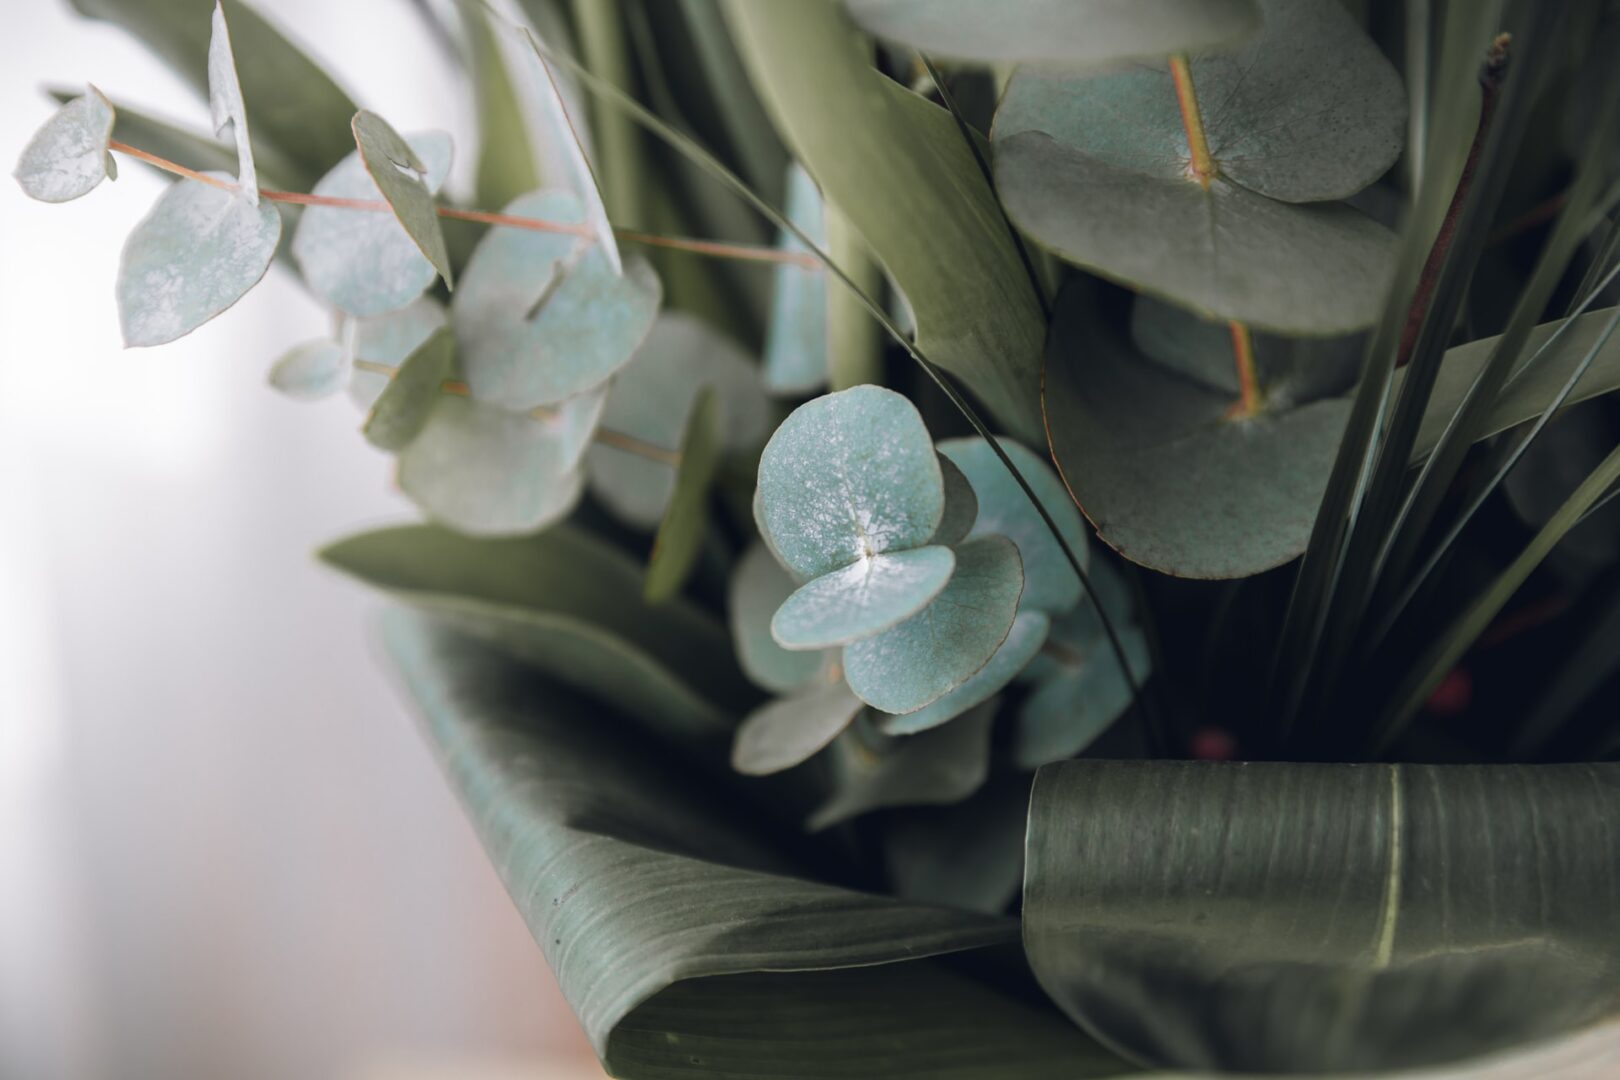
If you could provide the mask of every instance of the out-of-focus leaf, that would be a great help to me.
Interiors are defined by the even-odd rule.
[[[475,190],[478,206],[505,206],[518,196],[543,187],[522,102],[491,20],[491,14],[474,0],[462,0],[458,5],[470,57],[479,128],[478,152]]]
[[[532,533],[563,518],[576,506],[583,491],[583,473],[570,458],[575,450],[562,428],[525,413],[514,412],[461,397],[440,394],[420,432],[399,455],[399,486],[431,517],[461,531],[482,537]],[[573,407],[567,402],[558,411]]]
[[[828,301],[827,272],[822,268],[785,263],[775,267],[770,321],[765,339],[763,378],[768,391],[788,397],[810,392],[827,383],[829,370]],[[818,245],[826,246],[827,232],[821,197],[809,175],[795,162],[788,168],[783,213]],[[794,235],[783,230],[777,244],[783,251],[803,253],[806,249]]]
[[[758,368],[732,341],[692,315],[671,311],[659,315],[633,359],[613,378],[602,420],[604,429],[660,450],[677,451],[684,425],[699,393],[708,386],[715,390],[723,448],[732,452],[757,447],[769,433],[768,403],[759,380]],[[653,529],[661,520],[675,487],[675,467],[670,463],[609,438],[592,446],[585,463],[593,492],[614,513],[633,525]]]
[[[229,21],[237,71],[245,99],[253,103],[255,158],[273,157],[297,167],[285,176],[286,183],[301,190],[334,166],[353,148],[346,126],[357,107],[332,79],[250,6],[235,0],[222,0]],[[203,96],[209,89],[209,49],[213,0],[72,0],[74,7],[84,16],[111,21],[140,39]]]
[[[1086,65],[1215,49],[1240,42],[1260,26],[1260,12],[1253,0],[1011,0],[991,5],[975,0],[845,0],[854,18],[866,31],[916,50],[951,60],[989,64]]]
[[[237,157],[233,148],[215,139],[204,130],[187,127],[157,117],[120,100],[112,100],[116,115],[112,138],[148,151],[194,170],[227,172],[237,166]],[[296,170],[261,146],[255,159],[258,174],[280,188],[291,186],[282,178]],[[78,96],[73,90],[54,85],[48,88],[53,99],[64,103]],[[174,179],[170,174],[163,173],[166,179]]]
[[[480,242],[466,268],[452,310],[466,379],[475,398],[516,410],[551,405],[602,383],[631,360],[653,325],[662,296],[660,281],[643,258],[629,260],[621,277],[599,242],[573,234],[494,226]],[[505,208],[506,214],[574,225],[585,223],[579,198],[565,191],[543,191],[523,195]]]
[[[13,175],[26,194],[37,200],[54,203],[70,201],[86,194],[106,179],[115,178],[116,168],[107,149],[117,118],[112,104],[97,88],[89,85],[84,95],[73,99],[60,107],[31,138],[21,154]]]
[[[1031,769],[1079,754],[1109,728],[1130,707],[1134,695],[1116,654],[1108,645],[1092,600],[1088,599],[1081,608],[1054,621],[1043,652],[1024,674],[1034,684],[1019,711],[1010,750],[1012,759],[1020,768]],[[1152,665],[1145,634],[1139,626],[1128,624],[1129,604],[1108,604],[1109,613],[1118,628],[1122,647],[1138,685],[1146,680]],[[1101,575],[1093,573],[1094,584]]]
[[[992,777],[977,794],[954,806],[913,808],[894,812],[885,832],[885,861],[894,892],[903,898],[994,914],[1004,911],[1018,894],[1022,883],[1024,838],[1031,777],[1026,775]]]
[[[773,614],[795,589],[795,583],[762,542],[749,547],[733,571],[728,594],[729,625],[738,660],[748,677],[762,687],[776,693],[788,693],[807,685],[824,666],[823,654],[786,650],[776,643],[769,630]]]
[[[1133,355],[1096,322],[1082,291],[1070,289],[1060,298],[1048,361],[1046,401],[1055,460],[1076,500],[1105,542],[1133,561],[1182,578],[1231,578],[1253,575],[1297,557],[1306,546],[1348,412],[1348,401],[1333,398],[1287,407],[1279,400],[1248,419],[1230,416],[1230,398]]]
[[[362,426],[362,433],[371,444],[386,451],[397,452],[403,449],[421,432],[442,395],[441,386],[454,370],[455,359],[454,338],[448,329],[441,327],[403,361],[376,401]]]
[[[890,740],[852,728],[832,742],[828,754],[832,794],[809,818],[806,826],[814,832],[878,809],[899,806],[946,805],[959,802],[976,792],[986,781],[990,754],[989,736],[996,703],[988,701],[950,725],[915,735]]]
[[[778,644],[791,650],[820,650],[857,641],[890,628],[919,612],[946,588],[957,562],[950,548],[932,545],[873,555],[810,580],[785,600],[771,621],[771,634]]]
[[[337,342],[323,339],[304,343],[294,347],[281,356],[270,369],[268,380],[275,389],[297,400],[318,400],[339,392],[349,385],[352,370],[351,359],[345,349]]]
[[[958,466],[972,486],[978,501],[978,512],[969,536],[1003,535],[1017,544],[1024,567],[1025,585],[1021,606],[1056,613],[1070,610],[1081,598],[1081,583],[1045,523],[986,441],[976,437],[945,440],[939,444],[939,451]],[[1089,560],[1085,528],[1073,501],[1047,461],[1016,442],[1003,438],[1000,444],[1058,526],[1068,545],[1085,566]]]
[[[766,704],[749,715],[738,729],[732,752],[732,767],[745,774],[764,775],[788,769],[805,761],[823,749],[850,725],[865,706],[839,678],[835,681],[819,681],[809,687]]]
[[[1612,869],[1620,855],[1611,823],[1620,806],[1620,766],[1470,766],[1241,764],[1080,761],[1045,767],[1038,773],[1031,805],[1023,911],[1026,952],[1047,994],[1103,1041],[1142,1060],[1182,1068],[1263,1072],[1357,1071],[1436,1064],[1575,1031],[1620,1008],[1620,898]]]
[[[359,153],[366,170],[412,241],[443,278],[447,288],[453,288],[453,277],[433,195],[429,188],[429,167],[403,138],[377,114],[362,109],[354,117],[351,125]],[[440,176],[433,185],[434,191],[443,182]]]
[[[391,213],[330,206],[309,206],[303,210],[291,248],[307,283],[318,296],[348,314],[362,317],[379,315],[402,307],[418,297],[432,282],[437,271],[403,226]],[[381,200],[383,196],[357,149],[322,178],[312,191],[316,195],[347,199]],[[449,172],[453,153],[451,139],[443,133],[431,132],[406,137],[415,156],[425,165],[427,191],[436,193]]]
[[[356,366],[349,384],[350,397],[361,408],[370,410],[389,382],[392,374],[388,371],[376,370],[372,366],[390,369],[397,368],[447,321],[444,308],[435,298],[424,296],[399,309],[377,316],[353,320],[353,350]]]
[[[231,126],[237,153],[237,181],[249,201],[256,205],[259,198],[259,188],[245,103],[236,67],[223,4],[216,0],[211,20],[211,32],[207,58],[207,72],[211,118],[216,136],[223,136],[227,126]]]
[[[988,182],[951,116],[874,71],[858,34],[834,0],[776,3],[727,0],[725,12],[756,87],[784,136],[829,201],[846,216],[907,297],[916,316],[917,344],[937,364],[963,380],[1003,425],[1026,440],[1039,438],[1039,362],[1046,321]]]
[[[154,346],[178,339],[227,309],[258,283],[271,263],[281,232],[281,218],[270,204],[255,205],[229,191],[188,179],[170,187],[130,234],[120,260],[117,293],[121,327],[126,346]]]
[[[760,460],[759,489],[766,530],[789,568],[809,578],[834,571],[873,555],[926,545],[937,530],[944,511],[943,479],[931,438],[914,404],[897,392],[874,386],[862,386],[820,397],[797,408],[774,433]]]
[[[986,537],[966,543],[956,550],[956,570],[945,590],[920,612],[895,627],[847,646],[844,651],[845,674],[851,688],[867,703],[887,713],[913,713],[956,689],[985,667],[1008,636],[1014,622],[1024,581],[1017,547],[1002,537]]]
[[[979,671],[956,688],[928,705],[913,712],[882,717],[878,722],[879,729],[890,736],[912,735],[947,723],[998,693],[1016,678],[1041,648],[1047,637],[1050,622],[1049,615],[1037,610],[1025,610],[1018,613],[1006,638],[990,659]]]
[[[939,459],[945,495],[944,509],[940,523],[931,542],[935,544],[954,546],[966,538],[979,514],[979,505],[975,491],[969,479],[950,457],[940,454]]]
[[[675,471],[674,490],[653,542],[646,573],[644,595],[649,602],[660,602],[676,594],[692,570],[708,530],[708,496],[720,463],[723,445],[718,394],[714,386],[701,388],[690,412],[680,450],[680,462]]]
[[[681,601],[652,606],[641,600],[641,566],[590,535],[562,523],[533,538],[478,540],[432,525],[404,526],[353,536],[321,551],[323,561],[400,600],[446,621],[657,730],[679,737],[711,740],[723,751],[739,716],[759,698],[730,661],[724,629],[705,613]]]

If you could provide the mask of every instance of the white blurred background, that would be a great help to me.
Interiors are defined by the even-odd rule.
[[[537,950],[505,896],[366,637],[372,598],[317,566],[309,552],[327,539],[411,513],[392,487],[387,460],[364,444],[350,403],[291,404],[264,385],[267,366],[286,347],[324,332],[325,315],[279,267],[240,305],[182,341],[156,350],[122,351],[112,291],[120,245],[163,185],[127,159],[118,181],[64,207],[30,203],[8,178],[0,183],[0,1076],[7,1080],[404,1079],[599,1076]],[[0,36],[0,155],[7,167],[51,109],[41,85],[93,81],[109,94],[205,127],[207,108],[129,37],[75,17],[65,0],[5,0],[6,33]],[[356,97],[402,127],[470,131],[468,107],[406,0],[260,0]]]

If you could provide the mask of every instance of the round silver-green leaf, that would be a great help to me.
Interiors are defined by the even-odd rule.
[[[846,729],[865,706],[840,680],[772,701],[751,713],[737,729],[732,754],[732,765],[738,772],[751,775],[764,775],[782,771],[804,762],[824,748]]]
[[[339,392],[350,382],[351,358],[339,343],[323,339],[300,344],[282,355],[273,365],[269,374],[269,383],[278,391],[297,400],[318,400]]]
[[[13,174],[27,196],[40,201],[58,203],[82,197],[116,172],[107,148],[116,119],[113,105],[96,87],[88,86],[85,94],[62,105],[38,130],[24,148]]]
[[[766,689],[778,693],[788,693],[807,685],[825,665],[824,654],[786,650],[778,645],[771,634],[771,620],[777,609],[794,592],[795,583],[763,544],[754,544],[743,554],[732,574],[728,594],[728,612],[732,640],[741,667],[751,680]]]
[[[932,540],[936,544],[954,546],[967,537],[979,513],[979,505],[975,491],[969,479],[949,457],[941,454],[939,459],[945,495],[944,509],[940,524]]]
[[[982,669],[955,689],[923,708],[909,713],[884,716],[878,723],[880,730],[889,735],[913,735],[949,722],[998,693],[1015,679],[1026,667],[1046,642],[1051,618],[1043,611],[1027,609],[1019,611],[1005,640]]]
[[[820,576],[798,588],[780,607],[771,621],[771,635],[781,647],[792,650],[817,650],[847,644],[886,630],[917,613],[945,589],[955,568],[956,558],[951,549],[941,546],[924,547],[877,554]]]

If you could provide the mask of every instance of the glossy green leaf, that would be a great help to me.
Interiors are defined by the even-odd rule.
[[[379,315],[406,306],[433,282],[436,270],[401,223],[389,212],[311,205],[303,210],[291,249],[310,288],[324,300],[348,314],[362,317]],[[317,196],[376,201],[384,197],[356,150],[325,175],[312,190]],[[426,165],[427,191],[436,193],[449,172],[453,151],[449,136],[434,132],[408,136],[407,141],[417,159]]]
[[[824,668],[824,654],[785,650],[771,636],[770,624],[775,612],[795,589],[795,583],[762,542],[750,546],[738,561],[731,578],[728,593],[729,629],[739,663],[750,679],[760,686],[775,693],[788,693],[807,685]]]
[[[342,345],[333,341],[322,339],[304,343],[294,347],[280,357],[270,369],[268,380],[275,389],[296,400],[318,400],[339,392],[349,385],[352,371],[351,359]]]
[[[944,508],[940,523],[931,542],[947,546],[954,546],[966,538],[979,514],[979,505],[974,488],[965,474],[948,456],[939,453],[938,458],[941,471],[945,496]]]
[[[701,388],[690,412],[681,445],[673,492],[650,551],[643,593],[649,602],[660,602],[678,593],[696,562],[709,529],[708,496],[720,464],[722,448],[719,400],[714,386]]]
[[[768,402],[759,381],[759,370],[732,341],[689,313],[670,311],[658,316],[640,349],[612,381],[602,421],[604,428],[659,450],[677,451],[685,422],[700,391],[709,386],[715,391],[723,447],[731,452],[759,446],[769,432]],[[670,463],[611,440],[593,445],[585,461],[593,492],[611,511],[633,525],[653,529],[662,518],[675,487],[675,469]]]
[[[671,772],[669,758],[594,705],[512,669],[472,644],[397,620],[389,626],[389,646],[426,721],[428,733],[509,891],[608,1072],[633,1078],[703,1074],[715,1078],[868,1077],[892,1072],[937,1080],[1065,1080],[1118,1074],[1122,1065],[1042,1004],[1005,994],[926,957],[1017,940],[1017,923],[818,884],[784,859],[779,843],[756,832],[759,816],[718,801],[716,789]]]
[[[1260,25],[1260,13],[1253,0],[1012,0],[991,5],[974,0],[844,0],[855,19],[866,31],[913,49],[946,59],[987,64],[1087,65],[1226,47],[1249,37]]]
[[[1182,578],[1232,578],[1253,575],[1297,557],[1306,546],[1350,404],[1336,397],[1285,408],[1280,401],[1249,419],[1229,416],[1230,398],[1137,357],[1094,320],[1081,292],[1072,290],[1061,296],[1049,355],[1046,404],[1055,460],[1076,500],[1105,542],[1133,561]]]
[[[1012,629],[1024,580],[1016,546],[1004,537],[986,537],[966,543],[956,550],[957,568],[944,592],[917,614],[889,630],[846,646],[844,653],[845,674],[851,688],[867,703],[886,713],[909,713],[925,707],[965,683],[989,662]]]
[[[517,410],[550,405],[602,383],[631,360],[652,326],[662,297],[661,283],[644,259],[631,259],[621,277],[599,243],[575,234],[495,226],[483,237],[468,263],[452,309],[465,375],[475,398]],[[522,195],[506,207],[504,213],[575,226],[584,224],[584,211],[577,196],[561,190]]]
[[[828,287],[826,271],[820,266],[805,266],[788,263],[775,266],[770,318],[763,355],[764,383],[770,392],[786,397],[812,392],[827,383],[829,370]],[[828,241],[822,198],[808,174],[795,162],[787,170],[786,195],[782,210],[792,222],[820,246]],[[806,250],[793,234],[783,229],[776,242],[781,250],[801,253]]]
[[[560,428],[528,414],[514,412],[455,396],[440,395],[418,435],[399,455],[399,486],[435,520],[472,535],[498,536],[534,532],[561,519],[574,509],[583,491],[583,472],[570,462],[571,442]]]
[[[231,127],[237,154],[237,182],[250,202],[256,205],[259,198],[259,188],[245,104],[236,66],[223,4],[216,0],[211,22],[211,31],[207,59],[207,70],[211,119],[216,136],[223,136],[227,126]]]
[[[235,0],[222,0],[229,21],[236,71],[246,99],[254,106],[254,155],[262,165],[272,157],[291,166],[282,179],[288,186],[302,190],[337,163],[353,148],[346,126],[356,107],[339,86],[253,7]],[[209,92],[209,56],[213,0],[72,0],[73,6],[84,16],[111,21],[139,38],[200,94]]]
[[[116,166],[111,166],[108,146],[116,121],[115,111],[109,100],[94,86],[88,86],[85,94],[62,105],[31,138],[20,156],[13,175],[28,197],[55,204],[82,197],[106,179],[115,177]]]
[[[883,716],[878,723],[880,730],[889,735],[912,735],[949,722],[998,693],[1014,680],[1036,655],[1046,640],[1050,624],[1049,615],[1039,610],[1025,610],[1018,613],[1007,636],[991,658],[979,671],[953,690],[919,710],[903,714]]]
[[[1081,582],[1043,520],[987,442],[976,437],[941,441],[939,451],[959,467],[977,495],[978,512],[969,536],[1003,535],[1012,540],[1019,548],[1026,579],[1022,606],[1054,613],[1067,611],[1080,601]],[[1048,462],[1019,443],[1003,438],[1000,444],[1058,526],[1071,550],[1077,554],[1083,566],[1089,563],[1086,530],[1067,490]]]
[[[592,536],[563,523],[535,537],[495,540],[470,538],[435,525],[408,525],[361,534],[335,543],[319,553],[324,562],[539,669],[560,682],[583,691],[652,730],[686,742],[695,739],[723,753],[738,716],[758,699],[728,658],[723,627],[705,613],[680,601],[650,607],[641,598],[641,566]]]
[[[1476,766],[1239,764],[1081,761],[1042,768],[1032,795],[1023,911],[1026,952],[1045,990],[1065,1011],[1107,1043],[1144,1061],[1181,1068],[1291,1073],[1371,1070],[1439,1064],[1575,1031],[1620,1009],[1620,898],[1612,868],[1620,854],[1610,822],[1620,807],[1620,766]]]
[[[351,124],[360,156],[366,170],[412,241],[444,280],[448,289],[454,287],[453,277],[434,198],[442,178],[429,189],[429,167],[403,138],[377,114],[362,109],[355,114]]]
[[[809,578],[828,573],[875,554],[922,546],[936,533],[944,511],[943,481],[933,444],[918,411],[904,396],[877,386],[862,386],[821,397],[800,406],[783,422],[767,444],[760,461],[759,483],[765,528],[789,568]]]
[[[950,547],[926,546],[864,557],[840,569],[820,575],[799,588],[780,606],[771,622],[771,635],[780,646],[792,650],[821,650],[867,638],[907,620],[936,598],[948,586],[957,562]]]
[[[738,772],[751,775],[767,775],[801,764],[822,750],[849,726],[865,706],[839,678],[835,681],[819,680],[807,688],[768,703],[751,713],[737,730],[732,753],[732,765]]]
[[[848,218],[915,310],[918,346],[944,369],[963,380],[1003,426],[1026,439],[1039,438],[1039,362],[1046,321],[991,189],[950,114],[889,81],[872,67],[868,50],[834,0],[781,3],[726,0],[726,16],[757,89],[787,142],[829,201]]]
[[[922,734],[893,739],[861,730],[859,724],[832,742],[827,758],[832,794],[807,820],[806,827],[815,832],[878,809],[905,806],[950,805],[964,800],[982,787],[988,775],[991,727],[995,711],[994,701],[979,706],[954,723]]]
[[[369,411],[390,381],[390,373],[374,367],[396,368],[427,341],[434,331],[447,324],[444,307],[435,298],[424,296],[397,310],[373,317],[352,320],[353,352],[357,365],[350,378],[349,387],[351,400]]]
[[[455,340],[448,329],[441,327],[405,359],[376,400],[362,426],[362,433],[371,444],[385,451],[397,452],[405,448],[422,430],[442,396],[442,384],[455,372]]]
[[[1017,896],[1022,884],[1024,839],[1031,776],[994,776],[969,799],[951,806],[907,808],[892,813],[884,837],[885,864],[894,893],[903,898],[993,914],[1005,911]]]
[[[232,192],[188,179],[170,186],[128,237],[121,256],[117,289],[120,321],[126,346],[154,346],[180,338],[230,307],[260,281],[270,264],[281,234],[281,219],[271,204],[255,205]]]

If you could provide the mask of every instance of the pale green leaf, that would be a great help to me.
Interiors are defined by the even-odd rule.
[[[78,199],[112,176],[108,147],[116,120],[112,104],[97,88],[88,86],[85,94],[62,105],[31,138],[20,156],[13,175],[28,196],[44,202],[57,203]]]
[[[997,4],[975,0],[845,0],[860,26],[877,36],[941,58],[986,64],[1088,65],[1229,46],[1253,34],[1262,21],[1254,0],[1003,0]]]
[[[223,4],[216,1],[211,22],[211,32],[207,60],[207,69],[211,118],[216,136],[223,136],[227,125],[232,128],[237,154],[237,181],[249,201],[256,205],[259,199],[259,188],[244,98],[237,72]]]
[[[745,774],[765,775],[785,770],[806,761],[823,749],[850,725],[865,706],[840,679],[833,682],[820,681],[789,696],[776,699],[751,713],[737,730],[732,753],[732,767]]]
[[[150,346],[166,343],[187,334],[233,305],[262,278],[274,255],[281,232],[281,218],[269,203],[256,206],[232,192],[189,179],[169,187],[126,240],[120,263],[117,292],[120,321],[126,346]]]
[[[738,660],[748,677],[763,688],[778,693],[788,693],[808,684],[824,666],[823,654],[788,651],[775,642],[770,629],[772,616],[794,590],[796,584],[761,542],[751,545],[739,560],[732,574],[728,595],[729,625]]]
[[[649,602],[660,602],[678,593],[696,562],[709,529],[708,496],[720,464],[723,443],[717,390],[711,385],[700,389],[688,416],[686,430],[681,441],[680,458],[669,503],[654,538],[646,572],[644,595]]]
[[[961,469],[977,496],[977,516],[968,537],[1003,535],[1019,547],[1025,578],[1022,606],[1054,613],[1070,610],[1081,598],[1081,582],[1041,517],[986,441],[973,437],[941,441],[939,451]],[[1013,440],[1001,438],[1000,445],[1056,523],[1067,544],[1085,566],[1089,561],[1086,531],[1080,515],[1063,484],[1046,460]]]
[[[442,179],[430,180],[429,168],[405,139],[375,113],[363,109],[354,115],[351,126],[364,167],[412,241],[445,281],[447,288],[453,288],[453,277],[434,198]]]
[[[883,716],[878,723],[880,730],[889,735],[913,735],[951,721],[998,693],[1015,679],[1034,657],[1046,640],[1050,624],[1050,617],[1040,610],[1023,610],[1018,613],[1006,638],[986,664],[975,674],[953,690],[921,709],[904,714]]]
[[[348,314],[364,317],[378,315],[401,308],[422,294],[434,279],[436,271],[397,218],[384,210],[359,210],[341,207],[311,206],[304,208],[291,248],[307,283],[318,296]],[[381,201],[383,196],[356,149],[324,176],[312,191],[317,195],[336,198]],[[449,135],[433,132],[406,137],[417,159],[426,164],[427,191],[436,193],[449,171],[453,152]]]
[[[814,832],[885,807],[953,804],[969,797],[983,785],[988,775],[990,738],[995,702],[983,704],[954,723],[917,735],[891,739],[852,728],[833,741],[827,755],[833,793],[807,820],[807,828]]]
[[[318,400],[339,392],[349,385],[352,371],[351,358],[339,343],[322,339],[301,344],[292,348],[276,361],[269,372],[269,382],[278,391],[297,400]]]
[[[925,545],[937,530],[944,510],[943,482],[934,447],[917,409],[902,395],[880,387],[862,386],[818,398],[797,408],[774,433],[760,460],[759,483],[765,528],[789,568],[808,577],[819,576],[875,554]]]
[[[637,353],[612,380],[602,420],[603,428],[662,451],[678,451],[682,432],[698,394],[707,386],[715,389],[723,447],[730,452],[757,447],[769,433],[768,403],[759,380],[759,370],[731,340],[691,314],[673,311],[659,315]],[[615,514],[633,525],[651,529],[660,522],[675,487],[675,467],[669,462],[609,440],[593,445],[585,460],[593,493]],[[634,277],[639,260],[632,260],[625,281]]]
[[[791,650],[820,650],[857,641],[893,627],[917,613],[945,589],[957,564],[952,549],[936,545],[875,554],[817,577],[797,589],[780,607],[771,621],[771,633],[778,645]]]
[[[957,568],[945,590],[917,614],[889,630],[844,647],[845,674],[851,688],[871,706],[888,713],[910,713],[922,708],[962,685],[989,662],[1013,627],[1023,582],[1018,550],[1012,542],[1002,537],[986,537],[966,543],[956,550]]]
[[[455,359],[454,339],[448,329],[441,327],[403,361],[376,401],[362,426],[362,433],[371,444],[386,451],[398,452],[410,443],[422,430],[442,396],[442,385],[454,371]]]
[[[827,274],[823,268],[785,263],[775,267],[770,317],[763,355],[763,379],[769,392],[790,397],[814,391],[827,383],[829,370],[828,301]],[[788,167],[783,213],[821,247],[828,241],[822,198],[808,174],[795,162]],[[783,230],[777,239],[780,250],[800,253],[806,250],[793,234]]]

